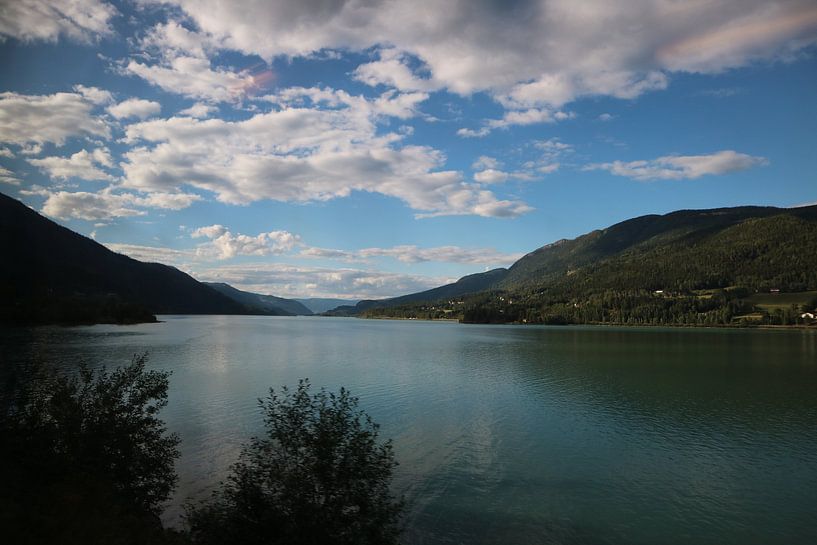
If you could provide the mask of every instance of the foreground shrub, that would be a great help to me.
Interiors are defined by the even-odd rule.
[[[94,372],[84,368],[76,375],[64,376],[38,368],[28,368],[22,373],[4,369],[0,423],[0,481],[0,524],[9,543],[159,543],[175,537],[163,530],[158,517],[176,482],[173,462],[178,456],[178,438],[168,432],[158,413],[167,402],[168,373],[145,370],[146,356],[136,356],[130,364],[110,372],[104,369]]]
[[[322,389],[311,396],[309,381],[300,381],[296,390],[283,389],[280,396],[274,390],[260,403],[265,415],[266,436],[252,439],[243,449],[227,480],[209,502],[187,509],[193,542],[204,544],[342,544],[390,544],[398,541],[403,503],[391,494],[389,487],[395,463],[391,442],[378,442],[378,427],[358,406],[358,400],[343,389],[336,395]]]

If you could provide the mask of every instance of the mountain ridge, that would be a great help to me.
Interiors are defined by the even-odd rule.
[[[210,287],[236,301],[247,306],[257,308],[271,315],[290,316],[308,316],[313,314],[313,312],[297,300],[283,298],[275,296],[255,293],[240,290],[228,284],[219,282],[204,282],[204,284]]]
[[[413,294],[394,299],[404,304],[372,305],[357,312],[365,316],[436,317],[458,316],[465,321],[556,323],[698,323],[705,320],[729,323],[736,316],[757,311],[747,302],[749,294],[767,290],[806,292],[817,289],[817,206],[786,208],[744,206],[698,210],[680,210],[661,215],[653,214],[633,218],[568,240],[564,239],[542,246],[520,258],[502,276],[478,293],[471,293],[460,306],[447,304],[441,299],[419,304]],[[788,309],[787,317],[774,317],[779,321],[791,320],[795,310]],[[623,312],[614,305],[631,306],[640,310]],[[662,294],[661,301],[655,300],[655,294]]]
[[[145,263],[118,253],[43,216],[16,199],[0,193],[0,248],[8,265],[0,268],[0,321],[17,324],[62,323],[124,323],[155,321],[155,314],[255,314],[263,312],[239,304],[174,267],[158,263]]]

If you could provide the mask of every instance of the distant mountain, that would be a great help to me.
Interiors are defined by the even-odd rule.
[[[486,272],[473,274],[465,276],[453,283],[420,292],[382,300],[363,300],[352,306],[343,306],[333,309],[329,314],[338,315],[354,315],[373,308],[384,308],[395,307],[410,304],[455,298],[485,290],[501,282],[508,273],[508,269],[498,268]]]
[[[299,315],[313,315],[312,311],[297,300],[281,298],[269,295],[258,294],[239,290],[225,283],[212,283],[206,282],[205,284],[235,301],[249,307],[254,307],[263,310],[265,314],[290,316]]]
[[[0,268],[0,321],[8,323],[85,323],[149,321],[153,314],[233,314],[262,313],[236,302],[173,267],[156,263],[144,263],[117,253],[44,217],[13,198],[0,194],[0,253],[3,257],[3,264]]]
[[[342,306],[353,306],[357,304],[359,300],[351,300],[331,298],[307,298],[305,299],[296,299],[296,301],[300,302],[315,314],[320,314],[329,310]]]
[[[651,215],[631,219],[571,240],[562,240],[542,247],[524,256],[478,293],[468,294],[460,305],[446,304],[447,295],[411,303],[417,294],[390,300],[384,305],[357,306],[357,315],[406,317],[457,317],[472,322],[686,324],[711,325],[750,321],[772,324],[796,323],[798,308],[810,306],[817,291],[817,206],[797,208],[747,207],[679,211],[663,215]],[[757,308],[754,293],[800,292],[801,305]]]

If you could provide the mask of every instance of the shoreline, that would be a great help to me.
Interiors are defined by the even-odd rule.
[[[755,325],[733,325],[715,324],[711,325],[695,324],[641,324],[607,323],[590,322],[586,323],[556,324],[509,322],[496,323],[488,322],[466,322],[456,319],[405,318],[395,317],[375,317],[349,316],[348,317],[364,320],[420,321],[425,322],[452,322],[464,325],[490,325],[513,326],[538,326],[561,327],[581,326],[604,327],[649,328],[675,328],[682,329],[686,328],[711,329],[754,330],[760,329],[769,330],[810,330],[817,331],[817,323],[809,325],[787,325],[761,324]]]

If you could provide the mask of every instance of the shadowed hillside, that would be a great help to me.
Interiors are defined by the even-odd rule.
[[[20,202],[0,193],[0,249],[5,260],[0,272],[0,319],[7,323],[80,323],[153,321],[153,314],[241,314],[258,312],[228,298],[173,267],[156,263],[144,263],[111,251],[100,244],[59,225],[35,212]]]

